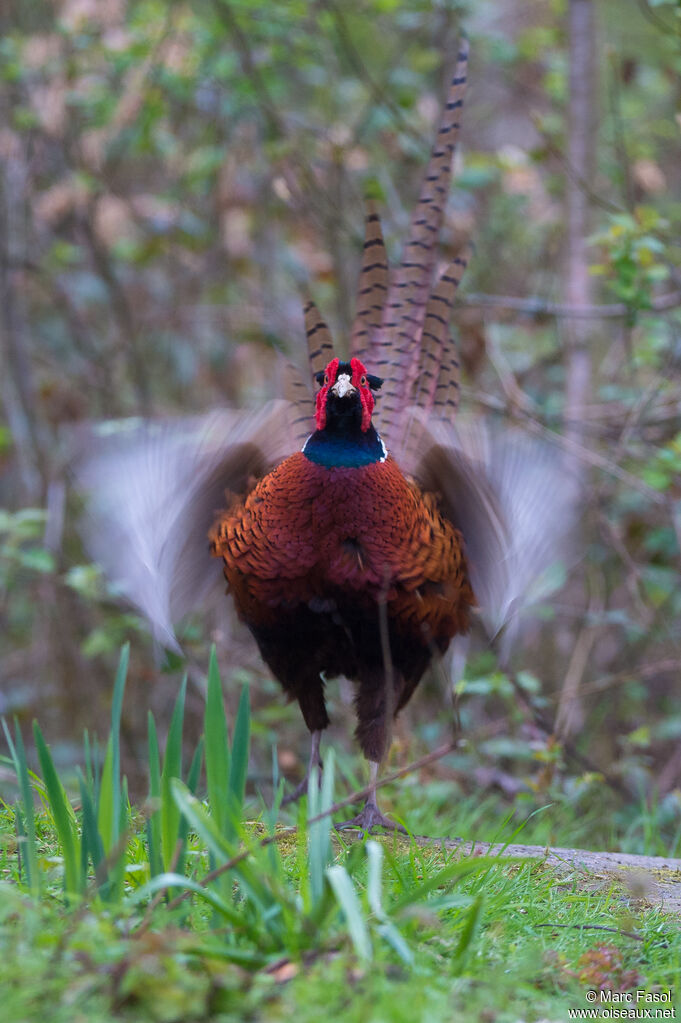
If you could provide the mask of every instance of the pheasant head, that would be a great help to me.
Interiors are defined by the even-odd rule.
[[[362,362],[357,358],[353,358],[348,362],[342,362],[337,358],[333,358],[324,370],[316,375],[317,382],[322,386],[316,397],[316,406],[315,419],[318,430],[335,430],[356,431],[358,425],[361,432],[366,433],[370,428],[374,402],[372,391],[378,390],[382,383],[381,378],[368,374]]]
[[[302,451],[310,460],[327,467],[357,467],[386,459],[385,448],[371,421],[374,405],[374,392],[380,388],[383,381],[378,377],[367,373],[365,366],[357,357],[345,362],[336,357],[330,360],[324,369],[315,375],[320,387],[316,399],[315,421],[317,429],[306,441]]]

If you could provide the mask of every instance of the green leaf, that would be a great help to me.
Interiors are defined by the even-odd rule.
[[[339,864],[327,868],[326,875],[340,907],[343,911],[351,940],[357,956],[364,961],[370,961],[372,957],[372,948],[368,929],[362,913],[362,908],[351,878],[345,868]]]
[[[38,868],[33,797],[24,745],[18,721],[15,718],[15,742],[14,744],[8,727],[3,717],[2,725],[8,745],[19,785],[22,803],[21,823],[24,829],[24,841],[22,849],[28,889],[34,894],[39,894],[40,888],[40,878]]]
[[[463,969],[466,961],[469,957],[472,949],[472,945],[478,928],[482,913],[483,901],[483,897],[481,893],[476,899],[471,908],[467,916],[457,947],[454,958],[459,972]]]
[[[241,818],[247,777],[250,743],[250,710],[248,686],[244,685],[241,694],[234,729],[229,777],[229,803],[228,807],[230,819],[227,825],[232,835],[236,835]]]
[[[209,807],[221,833],[226,835],[228,812],[230,767],[230,757],[226,718],[220,676],[214,644],[211,649],[209,668],[204,724],[207,791]]]
[[[149,711],[148,716],[148,754],[150,789],[150,800],[152,807],[148,817],[146,826],[150,873],[152,877],[161,873],[163,869],[161,835],[161,817],[160,812],[161,796],[160,760],[156,727],[153,715]]]
[[[78,849],[79,843],[77,821],[58,776],[49,750],[44,740],[38,724],[34,721],[33,728],[35,742],[51,812],[54,820],[61,848],[64,865],[64,888],[68,897],[78,894],[81,889],[80,882],[81,878],[79,866]]]
[[[23,567],[24,567],[43,574],[48,574],[55,571],[55,561],[53,555],[47,550],[40,548],[34,548],[17,552],[17,559]]]
[[[182,736],[187,679],[185,675],[180,688],[171,720],[165,752],[161,780],[161,830],[162,856],[164,867],[168,870],[174,858],[180,830],[180,812],[172,793],[171,783],[173,779],[181,779],[182,753]]]
[[[318,766],[313,765],[310,775],[308,787],[308,812],[311,819],[321,814],[328,814],[308,825],[309,837],[309,860],[310,894],[313,907],[323,896],[325,870],[329,862],[331,846],[330,839],[332,824],[331,816],[327,813],[333,802],[335,755],[332,748],[327,754],[322,779],[322,785],[320,790]]]

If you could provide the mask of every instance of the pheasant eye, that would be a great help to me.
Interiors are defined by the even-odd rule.
[[[330,374],[326,373],[324,375],[324,386],[328,386],[329,382],[330,382],[329,375]]]
[[[362,375],[361,379],[360,380],[360,386],[365,387],[367,386],[367,379],[366,375]]]

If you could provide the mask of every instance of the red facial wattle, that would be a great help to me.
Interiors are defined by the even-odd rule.
[[[329,388],[335,383],[340,359],[334,358],[327,366],[325,370],[325,379],[324,383],[316,397],[316,409],[315,416],[317,429],[324,430],[326,426],[326,405]]]
[[[374,406],[374,398],[367,380],[365,366],[356,358],[352,358],[350,363],[352,371],[352,383],[359,391],[362,408],[362,417],[361,428],[363,432],[366,432],[371,424],[371,420]]]
[[[374,404],[374,398],[367,380],[366,369],[359,359],[353,357],[350,362],[351,376],[351,382],[359,394],[362,409],[361,430],[365,432],[370,428]],[[318,431],[326,428],[326,408],[329,389],[333,387],[337,380],[340,362],[339,358],[335,358],[325,367],[324,382],[316,397],[316,407],[315,418]]]

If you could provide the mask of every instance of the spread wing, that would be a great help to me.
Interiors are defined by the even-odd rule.
[[[76,485],[86,499],[81,529],[91,559],[99,564],[114,587],[149,619],[155,638],[168,648],[179,650],[172,626],[205,599],[221,580],[221,566],[209,555],[208,532],[219,510],[225,505],[225,495],[245,493],[252,477],[260,477],[291,451],[288,403],[275,401],[260,412],[222,410],[178,421],[155,422],[136,420],[103,423],[75,435],[71,470]]]
[[[446,423],[422,425],[412,450],[410,470],[422,486],[441,495],[441,509],[464,536],[471,581],[486,629],[491,637],[498,637],[502,662],[518,633],[523,614],[530,605],[548,594],[562,577],[554,569],[571,558],[579,495],[577,484],[566,469],[561,452],[518,431],[494,434],[478,421],[458,423],[456,428]]]

